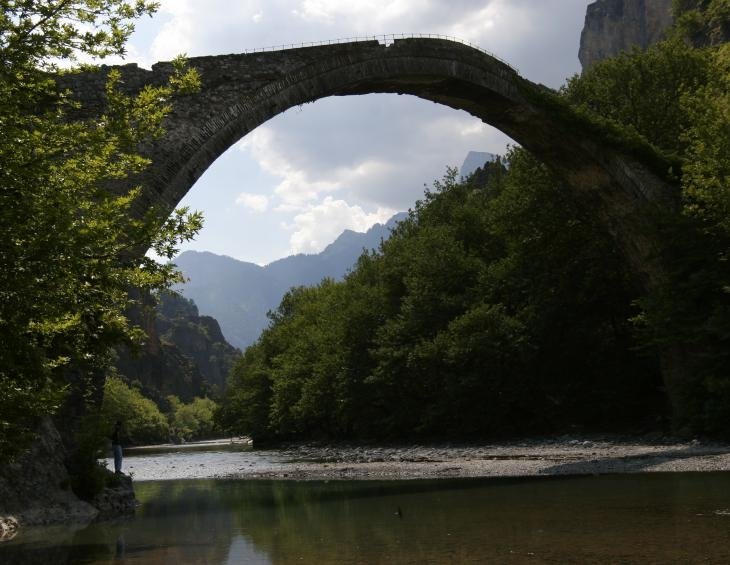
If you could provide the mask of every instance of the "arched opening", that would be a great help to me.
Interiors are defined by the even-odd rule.
[[[205,212],[205,226],[194,242],[182,249],[204,250],[263,265],[289,255],[319,253],[346,229],[364,233],[376,222],[383,223],[396,213],[408,211],[423,195],[424,186],[443,176],[448,166],[460,169],[470,151],[479,151],[503,155],[512,140],[469,114],[407,95],[372,94],[363,96],[329,97],[279,114],[243,138],[220,156],[205,172],[179,204]]]

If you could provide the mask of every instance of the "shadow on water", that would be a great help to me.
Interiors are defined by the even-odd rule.
[[[730,473],[709,474],[669,474],[493,480],[358,482],[317,482],[221,480],[148,482],[136,485],[141,505],[135,519],[113,523],[95,524],[82,529],[52,528],[29,530],[0,548],[0,563],[339,563],[494,563],[517,562],[546,563],[655,563],[730,562]]]

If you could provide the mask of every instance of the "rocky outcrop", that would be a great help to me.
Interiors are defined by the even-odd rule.
[[[672,13],[672,0],[598,0],[588,6],[580,44],[579,59],[585,70],[599,61],[635,46],[645,48],[661,39],[673,20]]]
[[[129,313],[130,320],[144,328],[147,335],[147,341],[142,351],[132,353],[124,349],[120,350],[116,366],[121,375],[129,382],[137,381],[143,394],[161,405],[168,395],[175,395],[185,402],[190,402],[194,397],[215,396],[224,390],[229,370],[240,352],[226,341],[216,320],[208,316],[200,316],[195,303],[180,296],[163,293],[155,307],[149,301],[148,308],[139,308]]]
[[[135,512],[135,497],[130,478],[125,476],[117,477],[114,485],[103,489],[91,503],[79,499],[71,489],[71,481],[65,463],[67,454],[60,435],[51,420],[47,419],[41,426],[37,437],[30,449],[0,471],[0,538],[12,536],[20,526],[43,525],[59,523],[88,523],[97,519],[106,519]]]
[[[20,524],[37,525],[61,522],[89,522],[97,516],[98,512],[92,505],[79,499],[71,490],[69,475],[65,465],[66,452],[58,431],[49,419],[42,424],[38,437],[29,450],[4,469],[0,478],[0,516],[13,516]]]
[[[497,155],[486,152],[469,151],[459,171],[460,176],[464,178],[468,177],[476,171],[486,165],[486,163],[495,161],[497,159]]]
[[[126,516],[134,514],[136,505],[136,499],[133,488],[131,477],[121,474],[115,476],[110,480],[111,484],[100,492],[90,503],[98,510],[97,520],[105,520],[121,516]]]

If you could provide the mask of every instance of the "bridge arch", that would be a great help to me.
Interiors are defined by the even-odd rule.
[[[671,204],[675,190],[634,157],[618,150],[604,140],[575,130],[568,119],[531,102],[547,88],[522,78],[510,66],[473,47],[445,39],[407,38],[384,44],[375,40],[233,55],[192,58],[189,64],[199,70],[202,80],[201,92],[178,99],[165,123],[166,136],[144,146],[141,152],[151,159],[153,165],[134,182],[143,184],[144,192],[139,211],[153,204],[170,213],[203,173],[224,152],[252,130],[287,109],[330,96],[388,93],[408,94],[465,111],[507,134],[551,167],[584,202],[593,209],[623,251],[639,280],[648,288],[664,279],[647,213],[649,207]],[[121,68],[126,87],[133,92],[147,84],[162,84],[172,72],[171,63],[157,63],[150,72],[130,65]],[[71,87],[92,112],[102,106],[104,72],[77,75]]]

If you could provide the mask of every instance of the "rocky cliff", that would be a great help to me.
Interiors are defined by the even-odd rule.
[[[0,541],[13,535],[21,525],[42,525],[58,523],[75,523],[84,524],[96,519],[115,517],[134,513],[135,499],[130,477],[121,475],[115,478],[115,485],[106,487],[89,503],[78,498],[71,488],[71,480],[66,465],[67,453],[61,438],[52,421],[48,418],[40,427],[37,439],[28,451],[11,463],[4,465],[0,474]]]
[[[162,294],[156,308],[142,308],[130,313],[130,319],[145,329],[148,338],[142,351],[131,353],[126,350],[120,350],[116,365],[118,371],[129,382],[138,381],[145,396],[159,403],[168,395],[175,395],[185,402],[189,402],[196,396],[215,396],[225,388],[228,372],[240,352],[226,341],[216,320],[209,316],[200,316],[197,307],[192,301],[176,295]]]
[[[672,24],[672,0],[598,0],[588,6],[580,43],[579,58],[584,70],[603,59],[635,46],[645,48],[662,38],[665,31]]]

